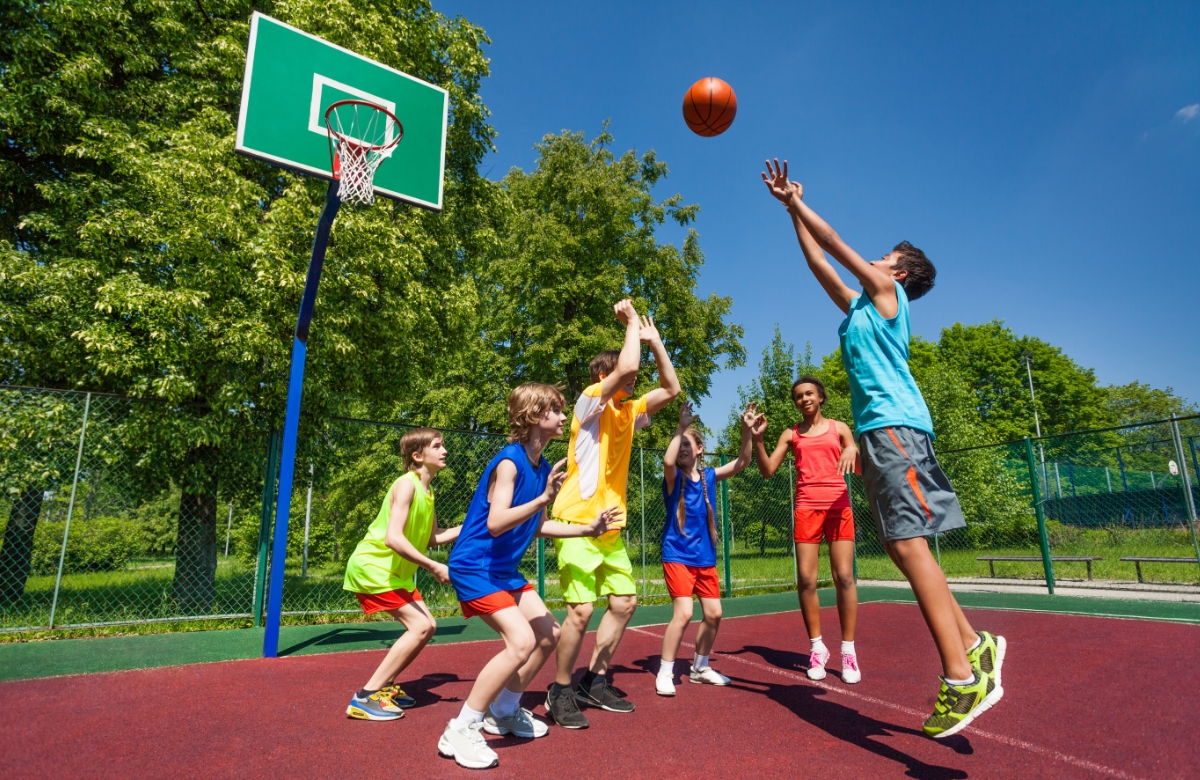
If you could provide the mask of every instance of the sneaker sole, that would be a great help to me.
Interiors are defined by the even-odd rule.
[[[827,673],[825,670],[821,670],[817,676],[815,676],[810,669],[806,674],[809,680],[818,681],[823,680],[827,677]]]
[[[456,753],[451,746],[444,747],[442,740],[439,740],[438,747],[438,753],[441,757],[454,760],[457,765],[464,768],[473,769],[488,769],[496,767],[499,765],[498,759],[493,759],[490,763],[480,762],[469,763],[462,760]]]
[[[729,685],[729,682],[723,682],[715,683],[704,680],[693,679],[689,678],[689,681],[694,684],[709,685],[716,687],[724,687]]]
[[[1007,642],[1003,636],[996,636],[996,655],[994,661],[995,684],[997,689],[1001,689],[1001,671],[1007,648]]]
[[[942,739],[956,734],[960,732],[973,722],[977,717],[987,711],[999,701],[1003,696],[1004,692],[1003,688],[997,685],[994,689],[991,695],[987,696],[980,705],[965,716],[962,721],[949,729],[931,738]]]
[[[402,713],[397,713],[386,715],[377,715],[355,707],[348,707],[346,711],[347,716],[351,719],[382,722],[387,721],[397,720],[403,717]]]
[[[675,690],[665,691],[656,687],[656,694],[663,697],[672,697],[676,696]]]
[[[844,671],[843,673],[842,680],[844,684],[853,685],[859,683],[861,680],[861,676],[855,679],[851,680],[846,678]]]
[[[496,725],[494,726],[490,725],[485,721],[483,731],[489,734],[499,736],[512,735],[515,737],[525,739],[534,739],[548,735],[548,728],[545,733],[539,734],[535,732],[523,732]]]

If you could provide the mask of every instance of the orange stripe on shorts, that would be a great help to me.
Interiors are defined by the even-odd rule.
[[[908,481],[927,516],[927,522],[932,522],[931,513],[926,503],[918,483],[917,475],[914,467],[910,466],[906,475]]]

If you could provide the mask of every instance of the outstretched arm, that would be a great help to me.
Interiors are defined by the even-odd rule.
[[[898,309],[895,293],[895,281],[891,275],[867,262],[854,250],[819,216],[802,200],[803,188],[799,185],[793,187],[787,176],[787,161],[781,167],[776,159],[773,167],[769,161],[767,167],[769,173],[763,173],[763,179],[772,194],[787,206],[789,212],[798,218],[818,245],[852,273],[860,283],[880,315],[889,318],[895,316]]]
[[[564,523],[548,519],[544,517],[535,536],[546,538],[562,538],[595,537],[607,532],[609,523],[617,522],[622,514],[618,507],[610,507],[602,511],[590,524]]]
[[[652,317],[642,317],[639,336],[642,342],[647,343],[655,358],[660,378],[660,387],[649,392],[645,397],[647,414],[652,415],[663,408],[681,393],[681,387],[670,359]]]
[[[827,259],[824,252],[797,214],[793,213],[789,210],[794,229],[810,270],[832,300],[844,312],[848,314],[850,303],[857,295],[843,280]],[[802,198],[802,187],[797,183],[792,182],[792,186]]]
[[[775,449],[769,456],[766,451],[761,434],[754,437],[754,446],[757,464],[762,477],[768,479],[774,475],[786,457],[787,452],[791,439],[791,429],[785,429],[780,436]]]
[[[614,311],[619,319],[626,327],[625,339],[616,364],[612,372],[602,380],[600,406],[605,406],[612,397],[636,376],[640,362],[640,321],[631,300],[625,299],[614,305]]]
[[[677,473],[676,462],[684,433],[694,420],[690,402],[684,401],[680,407],[679,424],[665,452],[663,461],[664,469],[664,480],[667,485],[674,485]]]
[[[741,440],[738,457],[735,461],[720,466],[715,469],[715,479],[719,481],[730,477],[740,472],[751,462],[753,453],[752,440],[752,428],[759,415],[758,414],[757,405],[753,402],[749,402],[741,418],[742,423],[741,432]]]

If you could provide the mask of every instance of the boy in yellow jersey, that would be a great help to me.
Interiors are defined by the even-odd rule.
[[[579,709],[576,701],[612,712],[632,712],[635,706],[620,696],[607,684],[606,671],[636,606],[636,590],[632,576],[632,567],[619,529],[623,529],[628,471],[634,432],[650,423],[650,417],[681,393],[679,382],[657,329],[650,317],[639,317],[630,299],[614,305],[616,316],[627,327],[622,349],[603,352],[590,362],[591,383],[575,404],[568,454],[567,476],[554,505],[554,518],[560,522],[588,524],[606,507],[619,507],[621,520],[609,525],[613,529],[596,538],[555,539],[560,580],[567,611],[557,649],[557,674],[547,696],[547,711],[557,724],[566,728],[587,728],[588,722]],[[607,596],[608,607],[598,629],[590,665],[576,689],[571,691],[571,678],[596,599]],[[646,343],[654,355],[660,376],[660,387],[632,401],[640,360],[640,343]]]
[[[385,496],[379,513],[348,560],[343,589],[355,593],[366,615],[384,611],[405,626],[406,631],[393,645],[364,688],[353,695],[346,714],[351,718],[376,721],[397,719],[403,716],[402,709],[416,704],[393,680],[411,663],[434,635],[436,624],[414,582],[417,568],[427,569],[438,583],[449,583],[448,567],[425,556],[428,546],[450,543],[459,535],[460,527],[442,529],[438,527],[430,484],[435,475],[446,466],[447,453],[441,433],[431,428],[417,428],[405,434],[399,443],[406,472],[394,482]]]

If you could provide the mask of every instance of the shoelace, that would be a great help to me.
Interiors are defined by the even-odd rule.
[[[829,657],[828,653],[822,653],[818,651],[813,651],[810,655],[809,662],[811,667],[815,666],[824,667]]]
[[[843,665],[850,670],[858,671],[856,660],[856,657],[852,654],[843,654]]]

